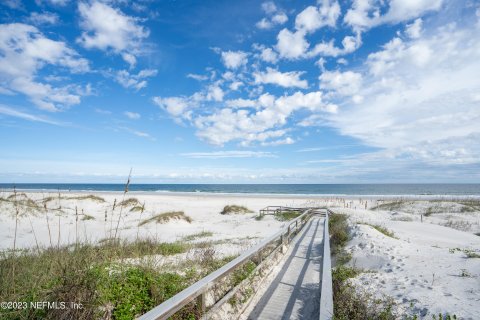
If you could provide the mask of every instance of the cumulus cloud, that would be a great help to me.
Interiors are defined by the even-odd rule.
[[[147,78],[155,76],[157,74],[157,70],[151,69],[145,69],[135,74],[131,73],[126,70],[121,70],[116,72],[115,79],[116,81],[126,88],[131,88],[137,91],[147,86]]]
[[[0,25],[0,87],[10,91],[24,94],[39,108],[50,111],[58,111],[62,108],[79,103],[81,95],[87,93],[77,86],[54,87],[50,84],[41,83],[36,79],[38,71],[47,65],[63,68],[75,73],[85,72],[89,70],[89,64],[87,60],[79,56],[77,52],[67,46],[64,42],[52,40],[46,37],[34,26],[17,23]]]
[[[236,69],[244,65],[248,62],[248,55],[246,52],[240,51],[224,51],[226,52],[221,52],[221,57],[222,61],[225,66],[226,67],[230,69]]]
[[[184,97],[168,97],[164,98],[160,97],[154,97],[153,100],[154,103],[166,111],[166,112],[175,117],[186,116],[185,112],[189,107],[191,103],[188,98]]]
[[[337,1],[332,2],[331,4],[329,0],[324,0],[320,7],[313,6],[309,6],[296,16],[295,24],[296,30],[303,30],[306,32],[313,32],[325,26],[335,27],[338,18],[341,12],[340,7]]]
[[[319,78],[320,82],[320,89],[331,90],[336,93],[347,96],[356,94],[361,88],[362,74],[350,71],[343,72],[337,71],[326,71],[321,74]]]
[[[336,110],[326,105],[323,101],[321,92],[318,91],[305,94],[301,92],[296,92],[291,95],[287,95],[276,98],[275,96],[268,94],[263,94],[255,101],[238,101],[232,102],[235,106],[242,105],[255,105],[255,110],[223,108],[210,115],[201,115],[195,118],[194,123],[198,130],[197,135],[202,139],[214,145],[223,145],[228,142],[233,141],[238,141],[242,145],[247,146],[256,143],[263,145],[269,145],[288,144],[293,143],[293,139],[286,136],[289,130],[282,128],[287,122],[287,119],[295,112],[302,109],[313,112],[335,112]]]
[[[99,1],[81,2],[77,6],[81,17],[80,25],[83,30],[82,34],[76,41],[88,49],[96,48],[104,51],[109,50],[121,55],[123,59],[133,67],[136,62],[136,57],[140,52],[140,45],[143,39],[148,37],[149,31],[138,23],[138,19],[126,15],[118,9],[113,8],[105,3]]]
[[[386,23],[397,23],[409,20],[420,16],[429,11],[438,11],[442,6],[444,0],[423,0],[413,1],[393,0],[385,1],[375,0],[371,1],[359,0],[354,0],[351,7],[345,15],[344,22],[352,27],[355,31],[365,31],[373,27]],[[381,12],[385,12],[383,16]]]
[[[279,33],[277,37],[277,41],[276,48],[282,58],[291,59],[298,59],[304,56],[306,52],[309,47],[309,44],[305,38],[305,34],[304,31],[300,31],[292,32],[287,29],[282,29]]]
[[[342,41],[342,47],[336,47],[333,39],[327,42],[323,42],[319,43],[311,50],[307,54],[307,56],[311,57],[319,55],[322,56],[328,56],[335,57],[351,53],[358,49],[361,45],[361,40],[360,33],[357,33],[356,37],[352,36],[346,36]]]
[[[288,16],[284,12],[279,10],[273,1],[270,1],[262,3],[262,10],[266,13],[267,17],[263,18],[256,23],[256,27],[260,29],[270,29],[277,25],[282,25],[288,21]]]
[[[268,62],[274,64],[278,61],[278,54],[270,48],[264,48],[263,50],[262,48],[261,54],[260,56],[263,61]]]
[[[422,20],[421,18],[417,18],[412,24],[408,24],[406,27],[405,32],[410,38],[415,39],[420,38],[422,30]]]
[[[346,100],[337,115],[330,115],[328,122],[343,134],[357,138],[366,144],[388,150],[393,157],[408,157],[412,159],[444,162],[455,161],[468,163],[476,157],[480,158],[480,149],[472,141],[480,135],[480,111],[476,94],[480,89],[480,42],[478,28],[463,29],[454,25],[447,25],[428,32],[429,36],[406,40],[397,37],[385,44],[381,50],[370,54],[365,64],[362,76],[365,84],[358,92],[365,98],[361,103],[351,107]]]
[[[308,82],[305,80],[300,79],[300,78],[304,72],[295,71],[287,72],[283,73],[275,69],[267,67],[267,72],[257,72],[252,75],[254,75],[255,83],[260,84],[274,84],[282,87],[289,88],[295,87],[304,89],[308,87]]]

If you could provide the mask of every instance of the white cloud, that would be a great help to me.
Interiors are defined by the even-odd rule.
[[[152,141],[153,141],[157,140],[148,133],[130,128],[128,127],[119,127],[119,129],[120,129],[127,132],[132,134],[138,137],[144,138],[148,139]]]
[[[422,31],[422,20],[421,18],[417,18],[413,23],[406,26],[405,32],[410,38],[415,39],[420,38]]]
[[[22,1],[20,0],[5,0],[1,2],[3,3],[2,4],[10,8],[11,9],[18,9],[16,10],[24,9],[23,6]]]
[[[201,75],[189,73],[188,75],[187,73],[187,78],[189,78],[199,81],[203,81],[208,80],[208,76],[204,75]]]
[[[236,81],[232,82],[229,86],[230,90],[235,91],[239,90],[240,87],[243,86],[243,82],[239,81]]]
[[[213,159],[234,158],[264,158],[268,157],[269,158],[276,157],[275,155],[269,152],[248,151],[244,150],[238,151],[227,151],[205,152],[201,152],[185,153],[181,154],[181,156],[198,159]]]
[[[274,2],[270,1],[262,3],[262,7],[263,11],[267,14],[267,17],[262,19],[256,23],[256,27],[260,29],[270,29],[277,25],[282,25],[288,21],[288,16],[283,12],[278,10]]]
[[[36,12],[32,12],[28,18],[26,20],[35,25],[53,24],[52,25],[59,23],[59,18],[57,14],[49,12],[41,12],[43,13]]]
[[[71,0],[35,0],[35,1],[38,5],[42,5],[43,3],[47,3],[54,6],[63,6],[67,5],[70,1]]]
[[[157,74],[157,70],[149,69],[145,69],[138,72],[140,73],[134,74],[131,73],[126,70],[120,70],[116,72],[115,79],[116,81],[126,88],[131,88],[137,91],[147,86],[147,78],[155,76]]]
[[[267,14],[272,14],[276,12],[277,10],[277,8],[274,2],[272,1],[265,1],[267,2],[263,2],[261,6],[263,11]]]
[[[355,37],[351,36],[346,36],[342,41],[343,48],[336,47],[333,39],[328,42],[322,42],[318,44],[310,51],[306,55],[310,57],[319,55],[324,56],[330,56],[335,57],[351,53],[358,49],[361,45],[361,40],[360,35],[358,32]]]
[[[188,98],[182,97],[169,97],[165,98],[159,97],[154,97],[153,100],[155,104],[156,104],[167,112],[174,117],[185,116],[185,112],[189,107],[191,103]]]
[[[267,18],[263,18],[255,24],[257,28],[266,30],[267,29],[271,29],[273,27],[273,23],[269,20]]]
[[[103,2],[93,1],[89,3],[83,2],[78,3],[78,8],[81,18],[80,24],[83,30],[82,34],[77,40],[81,45],[88,49],[95,48],[102,50],[111,50],[116,53],[121,54],[123,59],[132,66],[135,64],[136,60],[135,56],[140,52],[140,45],[143,39],[148,37],[149,31],[139,24],[137,19],[126,15],[119,10],[109,6]]]
[[[218,102],[223,101],[224,93],[222,89],[217,85],[214,84],[214,85],[209,86],[208,89],[207,93],[206,98],[208,101],[216,101]]]
[[[321,74],[319,78],[320,82],[320,89],[331,90],[341,95],[346,95],[348,96],[356,94],[361,88],[362,74],[350,71],[343,72],[337,71],[326,71]]]
[[[316,6],[309,6],[296,16],[295,24],[296,30],[303,30],[306,32],[313,32],[325,26],[335,27],[337,19],[340,15],[340,7],[337,1],[332,2],[331,4],[329,0],[324,0],[321,6],[317,8]]]
[[[255,100],[239,98],[238,99],[228,100],[226,102],[226,106],[230,108],[241,108],[254,107],[258,104],[257,103]]]
[[[356,31],[365,31],[373,27],[386,23],[398,23],[419,17],[429,11],[438,11],[442,6],[444,0],[419,0],[415,1],[393,0],[386,1],[386,2],[378,0],[354,0],[351,7],[347,12],[344,18],[344,22],[352,27]],[[387,13],[382,15],[382,11]]]
[[[291,32],[287,29],[282,29],[279,33],[277,37],[277,43],[276,48],[282,58],[291,59],[297,59],[303,57],[308,49],[309,45],[305,38],[305,33],[302,31]]]
[[[287,22],[288,20],[288,18],[286,14],[282,12],[282,13],[275,14],[271,19],[273,23],[280,25],[281,25]]]
[[[45,37],[36,27],[24,24],[14,23],[16,24],[0,24],[0,86],[13,92],[21,93],[29,97],[32,102],[40,108],[50,111],[57,111],[64,107],[80,103],[81,91],[78,86],[53,87],[52,85],[39,82],[36,79],[38,71],[47,65],[57,66],[60,72],[62,67],[75,73],[85,72],[89,70],[89,64],[87,60],[82,58],[62,41],[56,41]]]
[[[479,162],[480,156],[478,141],[474,142],[480,135],[480,108],[474,93],[480,92],[480,40],[478,28],[462,29],[453,25],[447,25],[424,33],[430,35],[406,41],[396,38],[388,42],[380,51],[370,54],[362,72],[364,85],[358,93],[365,98],[354,106],[350,106],[347,100],[343,102],[338,114],[329,116],[328,123],[338,129],[342,134],[354,137],[371,146],[382,148],[394,158],[404,158],[442,164]]]
[[[240,51],[224,51],[226,52],[221,52],[221,55],[222,61],[227,68],[232,69],[236,69],[244,65],[248,62],[248,55],[246,52]]]
[[[267,67],[267,72],[256,72],[253,74],[256,84],[274,84],[282,87],[289,88],[295,87],[304,89],[308,87],[308,82],[299,78],[306,72],[293,71],[283,73],[275,69]]]
[[[130,119],[135,120],[137,120],[141,118],[141,115],[138,113],[127,111],[126,112],[125,110],[124,115]]]
[[[22,119],[35,122],[40,122],[55,125],[63,125],[62,123],[55,121],[49,119],[44,117],[35,115],[17,110],[13,108],[0,104],[0,114]]]
[[[239,100],[226,103],[233,107],[254,106],[254,111],[242,109],[223,108],[210,115],[200,115],[195,117],[194,123],[198,130],[197,136],[210,143],[216,145],[223,145],[228,142],[233,141],[239,141],[241,145],[247,146],[251,144],[257,143],[265,145],[273,145],[293,143],[293,139],[286,136],[289,130],[281,128],[287,124],[287,120],[294,112],[302,109],[313,112],[336,112],[335,108],[325,104],[323,101],[321,91],[306,93],[298,92],[288,96],[283,96],[276,98],[272,95],[268,94],[264,94],[255,101],[251,100]]]
[[[261,55],[260,56],[263,61],[268,62],[274,64],[278,61],[278,54],[270,48],[266,48],[261,51]]]

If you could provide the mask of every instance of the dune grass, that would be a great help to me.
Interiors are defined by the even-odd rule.
[[[74,196],[70,197],[66,197],[63,199],[72,200],[89,200],[101,203],[105,203],[105,199],[99,196],[94,195],[90,194],[91,195]]]
[[[85,213],[82,219],[82,221],[95,220],[95,218],[93,216],[86,214]]]
[[[274,215],[275,219],[279,221],[288,221],[296,218],[301,215],[301,211],[295,210],[284,210],[286,211],[282,211]]]
[[[368,223],[359,223],[362,224],[367,225],[373,228],[386,236],[396,239],[398,239],[393,232],[389,230],[385,227],[378,225],[376,225]]]
[[[213,232],[207,231],[203,231],[198,233],[193,234],[183,237],[183,240],[186,241],[191,241],[196,240],[200,238],[210,237],[213,236]]]
[[[345,247],[350,239],[347,216],[343,214],[333,214],[329,216],[329,226],[331,250],[336,265],[332,272],[332,277],[334,308],[335,319],[342,320],[358,320],[371,319],[392,320],[397,318],[392,310],[394,305],[392,299],[377,299],[371,294],[366,292],[362,292],[352,285],[349,279],[355,277],[362,271],[353,267],[344,265],[351,259],[351,255],[345,251]]]
[[[170,221],[171,220],[183,220],[189,223],[193,221],[189,216],[185,215],[183,211],[173,211],[171,212],[167,212],[159,214],[156,215],[150,218],[144,220],[139,223],[139,227],[153,222],[158,223],[166,223]]]
[[[10,251],[0,251],[0,296],[3,301],[67,301],[82,303],[83,309],[26,309],[14,310],[0,309],[0,319],[97,319],[101,318],[116,319],[132,319],[144,313],[229,261],[234,257],[215,259],[211,253],[200,259],[196,259],[178,266],[174,270],[160,269],[148,264],[136,265],[121,263],[128,258],[137,258],[156,254],[171,255],[185,252],[193,247],[183,242],[167,243],[159,243],[153,240],[141,240],[133,242],[114,240],[107,240],[98,245],[82,244],[71,246],[46,248],[41,251],[33,250],[18,251],[14,254]],[[171,319],[194,319],[200,315],[197,306],[193,303],[180,311]],[[12,278],[12,266],[21,277]],[[195,269],[200,262],[202,269]],[[213,250],[208,248],[205,252]]]
[[[118,206],[123,207],[129,207],[142,206],[142,205],[137,198],[129,198],[122,201],[118,204]]]
[[[232,205],[228,205],[223,208],[223,210],[219,213],[223,215],[230,214],[238,214],[253,213],[253,211],[244,206]]]

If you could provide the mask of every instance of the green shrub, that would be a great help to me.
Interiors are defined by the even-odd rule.
[[[233,205],[228,205],[223,208],[223,210],[219,213],[223,215],[228,214],[236,214],[249,213],[253,213],[253,211],[243,206]]]

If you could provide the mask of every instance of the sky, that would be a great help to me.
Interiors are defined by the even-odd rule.
[[[125,181],[131,168],[133,183],[480,183],[480,5],[479,1],[408,0],[296,1],[218,0],[144,0],[136,1],[2,0],[0,6],[0,183],[41,182],[86,182],[115,183]]]

